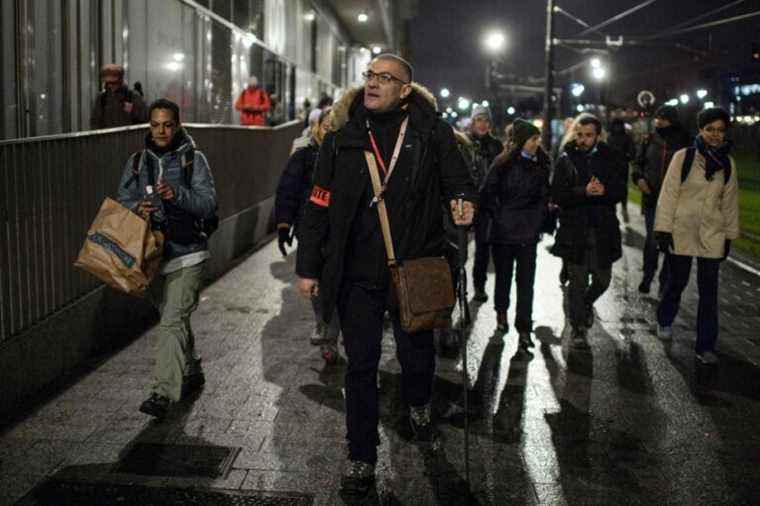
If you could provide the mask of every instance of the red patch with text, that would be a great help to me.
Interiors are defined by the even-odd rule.
[[[330,199],[331,193],[327,190],[315,185],[313,189],[311,194],[310,201],[319,206],[324,207],[329,207],[330,203]]]

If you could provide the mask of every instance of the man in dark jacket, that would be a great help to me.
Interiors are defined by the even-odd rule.
[[[349,444],[349,463],[341,481],[341,496],[349,503],[366,499],[374,490],[374,469],[379,441],[377,376],[383,330],[383,319],[392,290],[389,269],[365,153],[374,153],[385,183],[383,197],[386,202],[396,256],[401,260],[444,255],[445,243],[441,201],[449,202],[457,225],[466,225],[471,222],[477,197],[466,167],[456,145],[451,127],[438,117],[434,98],[428,91],[412,82],[412,68],[406,61],[394,55],[386,54],[374,58],[364,75],[366,86],[348,91],[333,109],[335,132],[328,134],[321,146],[313,190],[298,231],[299,244],[297,260],[298,288],[302,295],[309,297],[318,289],[323,302],[323,315],[328,322],[337,304],[348,363],[345,381],[347,437]],[[398,358],[401,364],[403,398],[410,407],[410,425],[416,441],[433,442],[435,438],[430,406],[435,360],[432,330],[409,334],[401,328],[397,312],[391,303],[390,307]],[[455,210],[457,197],[465,201],[463,215]]]
[[[593,325],[594,317],[593,303],[608,289],[611,278],[611,268],[613,263],[622,256],[621,236],[615,206],[624,196],[626,183],[624,163],[621,157],[599,138],[601,131],[601,123],[594,115],[584,114],[576,123],[575,140],[567,143],[556,164],[552,185],[553,200],[560,208],[559,226],[552,252],[565,260],[568,266],[569,282],[568,288],[570,319],[573,330],[573,345],[578,348],[588,348],[586,330]],[[588,283],[589,273],[593,281]]]
[[[638,288],[641,293],[649,293],[650,287],[658,268],[659,253],[653,230],[657,203],[663,179],[666,173],[671,160],[675,152],[691,144],[688,133],[680,126],[677,109],[671,106],[662,106],[655,111],[654,118],[654,125],[655,131],[644,140],[639,149],[632,174],[632,179],[642,192],[642,208],[645,219],[646,237],[643,252],[643,263],[644,271],[643,278]],[[659,288],[661,292],[664,288],[667,271],[667,266],[664,261],[659,276]]]
[[[203,231],[202,221],[214,217],[217,206],[214,181],[207,161],[203,153],[195,149],[194,141],[181,126],[178,105],[168,100],[160,99],[150,105],[150,129],[145,141],[145,149],[134,153],[126,163],[119,185],[117,199],[123,205],[150,220],[154,228],[162,230],[165,236],[164,255],[165,262],[162,267],[163,287],[159,282],[151,288],[158,301],[161,317],[157,339],[154,379],[150,397],[140,405],[140,411],[160,419],[165,415],[171,403],[179,401],[183,394],[204,384],[205,380],[195,348],[194,336],[190,324],[190,316],[197,309],[199,293],[209,253],[207,236]],[[159,196],[156,201],[151,196]]]
[[[492,121],[490,109],[480,104],[475,104],[472,109],[470,126],[467,135],[472,144],[472,160],[468,160],[473,181],[478,191],[482,191],[491,165],[496,157],[503,149],[503,144],[492,135]],[[489,214],[479,212],[474,221],[475,243],[475,255],[473,267],[474,300],[481,302],[486,302],[488,298],[485,288],[488,267],[491,257],[491,249],[487,238],[489,226]]]
[[[620,118],[615,118],[610,125],[610,131],[607,140],[608,145],[619,153],[623,158],[625,162],[625,179],[628,179],[629,166],[636,155],[636,146],[633,140],[627,131],[625,122]],[[623,199],[621,203],[621,207],[623,214],[623,218],[626,223],[629,221],[627,209],[628,193],[628,187],[626,184],[626,191]]]
[[[95,100],[91,114],[91,128],[96,129],[124,126],[148,122],[146,107],[141,94],[128,89],[124,81],[124,68],[114,64],[107,64],[100,70],[104,85],[104,89]]]

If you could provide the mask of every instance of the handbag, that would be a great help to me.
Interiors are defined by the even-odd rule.
[[[85,270],[110,286],[129,295],[144,296],[148,287],[159,271],[162,259],[164,237],[161,232],[152,230],[149,222],[112,199],[106,198],[88,231],[86,238],[74,265],[79,268]]]
[[[440,328],[448,328],[451,324],[451,312],[455,303],[455,297],[450,266],[444,257],[425,257],[401,261],[396,259],[386,205],[383,197],[384,189],[378,170],[376,156],[383,163],[370,131],[370,136],[375,154],[365,150],[365,157],[368,165],[374,193],[373,203],[377,205],[379,218],[387,255],[387,261],[397,302],[401,327],[405,332],[412,333]],[[386,183],[389,178],[396,161],[405,132],[408,118],[402,125],[391,163],[390,170],[386,171]]]

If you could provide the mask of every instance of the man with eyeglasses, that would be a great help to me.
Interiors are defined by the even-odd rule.
[[[302,296],[311,297],[319,290],[326,322],[337,306],[348,364],[345,380],[348,463],[341,481],[341,497],[349,504],[360,503],[375,494],[375,468],[379,441],[377,372],[382,349],[383,318],[387,307],[390,311],[401,374],[403,399],[409,405],[411,437],[421,443],[434,444],[436,439],[430,404],[435,362],[432,330],[410,334],[402,329],[392,299],[390,274],[365,152],[373,154],[385,182],[383,197],[387,206],[396,256],[401,260],[444,255],[443,202],[447,203],[456,225],[468,225],[472,222],[477,195],[450,126],[438,117],[434,95],[413,81],[412,65],[394,54],[376,56],[364,74],[365,86],[349,90],[334,107],[333,131],[325,137],[320,151],[314,187],[298,230],[297,287]],[[459,198],[464,202],[461,212],[456,204]]]
[[[196,148],[193,140],[181,125],[178,105],[166,99],[159,99],[151,104],[149,110],[150,123],[144,149],[133,154],[125,165],[118,189],[118,202],[150,221],[153,228],[161,230],[165,235],[164,256],[160,280],[151,287],[151,296],[158,304],[161,316],[155,349],[155,365],[149,398],[140,405],[140,411],[160,419],[166,415],[171,403],[179,401],[183,395],[201,387],[205,382],[190,323],[190,316],[197,309],[199,294],[207,261],[210,257],[207,234],[204,230],[203,220],[213,220],[217,206],[214,181],[206,157]]]

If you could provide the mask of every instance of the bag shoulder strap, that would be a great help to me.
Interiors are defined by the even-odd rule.
[[[182,154],[182,157],[180,162],[183,169],[183,173],[185,182],[188,188],[192,188],[192,180],[194,164],[195,150],[192,146]]]
[[[685,154],[683,164],[681,170],[681,185],[685,182],[691,170],[695,156],[696,149],[693,147],[688,147]]]
[[[395,252],[392,241],[391,232],[387,210],[384,199],[381,181],[376,161],[373,153],[369,151],[365,151],[365,156],[369,169],[369,171],[375,197],[372,202],[377,205],[380,223],[388,259],[388,265],[392,266],[396,264]]]

